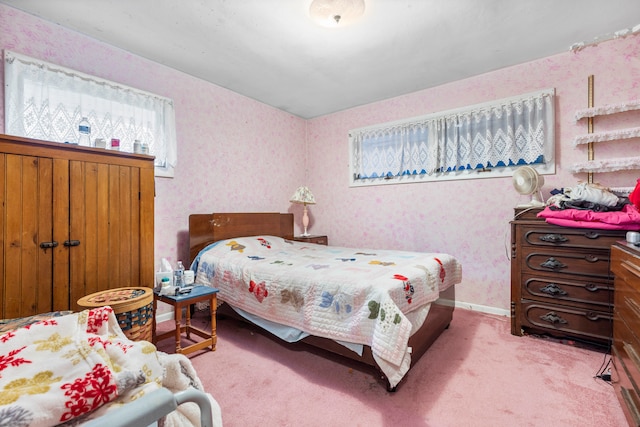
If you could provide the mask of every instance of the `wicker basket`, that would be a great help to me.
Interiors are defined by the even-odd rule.
[[[85,308],[92,308],[105,306],[109,306],[113,309],[118,321],[120,327],[127,337],[134,341],[146,340],[152,342],[153,310],[153,293],[152,289],[144,287],[129,287],[127,288],[118,288],[101,291],[93,294],[88,295],[78,300],[78,305]]]

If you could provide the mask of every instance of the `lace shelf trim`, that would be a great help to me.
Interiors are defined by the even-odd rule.
[[[627,139],[631,138],[640,137],[640,127],[636,128],[617,130],[613,131],[596,133],[584,135],[579,136],[575,137],[573,143],[574,147],[582,144],[586,144],[592,142],[599,142],[616,140]]]
[[[608,190],[620,197],[628,197],[634,189],[636,187],[612,187]]]
[[[631,157],[627,158],[616,158],[597,160],[574,164],[572,168],[572,173],[595,172],[611,172],[625,170],[636,170],[640,169],[640,157]]]
[[[575,120],[577,121],[583,118],[593,117],[597,116],[608,115],[627,111],[631,111],[640,109],[640,100],[633,100],[622,103],[616,104],[610,104],[599,107],[588,108],[575,111]]]

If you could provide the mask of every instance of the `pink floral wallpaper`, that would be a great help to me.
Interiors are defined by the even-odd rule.
[[[304,120],[228,90],[89,38],[4,5],[0,5],[0,47],[75,69],[171,98],[175,104],[178,147],[178,162],[174,179],[156,178],[155,221],[155,244],[156,266],[164,256],[172,261],[188,259],[188,214],[227,211],[286,211],[292,207],[288,200],[298,186],[304,181],[305,133],[306,124]]]
[[[332,245],[447,252],[459,257],[463,266],[463,282],[457,289],[458,304],[476,309],[508,314],[510,297],[509,223],[516,205],[524,201],[513,189],[510,178],[502,178],[350,188],[348,184],[348,131],[354,128],[436,112],[548,88],[556,89],[556,140],[557,174],[545,176],[544,197],[554,188],[572,186],[587,176],[570,174],[570,165],[587,160],[586,148],[573,148],[573,137],[586,133],[586,121],[574,122],[574,110],[587,108],[587,76],[595,75],[595,104],[617,103],[640,98],[640,36],[615,40],[574,53],[569,52],[445,85],[306,121],[228,90],[113,47],[0,4],[0,48],[12,50],[172,98],[176,108],[179,162],[174,179],[156,178],[155,253],[157,265],[163,256],[173,261],[188,258],[188,214],[218,211],[294,211],[298,233],[301,229],[301,207],[287,202],[299,185],[308,184],[318,203],[310,207],[310,233],[327,234]],[[596,147],[596,158],[636,156],[638,139]],[[635,112],[595,120],[596,131],[637,126],[640,115]],[[596,175],[596,180],[610,186],[632,186],[640,175],[640,170]]]
[[[587,161],[586,147],[574,148],[573,137],[587,133],[586,119],[576,123],[573,112],[588,107],[587,76],[595,75],[595,106],[640,99],[640,36],[608,42],[575,53],[569,52],[361,107],[311,120],[308,124],[308,183],[318,203],[311,207],[313,221],[309,232],[329,234],[331,244],[427,251],[442,251],[456,255],[463,264],[463,284],[457,287],[456,301],[492,311],[508,313],[510,300],[510,222],[515,206],[526,201],[514,191],[510,178],[500,178],[355,188],[348,188],[348,133],[349,129],[476,104],[547,88],[556,88],[556,146],[557,174],[545,176],[544,197],[554,188],[570,187],[586,179],[586,174],[573,175],[569,170],[572,164]],[[624,142],[604,143],[595,147],[595,159],[639,155],[638,138]],[[637,111],[608,117],[595,118],[594,131],[638,126],[640,115]],[[632,187],[640,175],[640,170],[595,175],[595,181],[613,187]]]

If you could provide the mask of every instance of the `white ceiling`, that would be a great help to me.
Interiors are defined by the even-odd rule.
[[[309,0],[0,0],[8,5],[197,77],[304,118],[311,118],[412,92],[567,51],[575,43],[606,39],[615,32],[640,24],[640,0],[366,0],[366,9],[361,19],[347,27],[328,29],[315,25],[308,16]]]

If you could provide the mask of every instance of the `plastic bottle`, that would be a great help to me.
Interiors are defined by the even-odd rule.
[[[91,147],[91,127],[87,118],[83,117],[79,123],[78,129],[79,131],[79,135],[78,144],[81,146]]]
[[[180,288],[184,287],[184,267],[182,261],[178,261],[177,264],[176,268],[174,271],[174,286]]]

